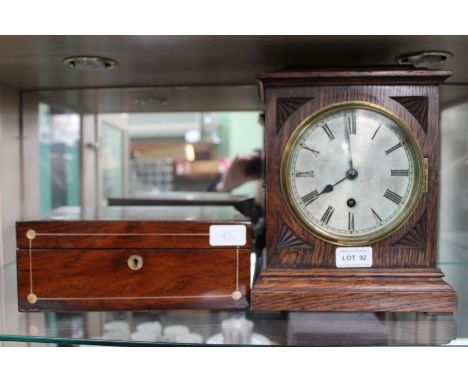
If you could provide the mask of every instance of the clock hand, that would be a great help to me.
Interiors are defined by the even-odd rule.
[[[344,124],[345,136],[347,142],[348,148],[348,152],[349,158],[348,156],[349,168],[352,169],[353,169],[352,153],[351,149],[350,134],[349,134],[352,122],[351,119],[352,118],[348,115],[347,114],[346,119],[347,123]]]
[[[326,193],[332,192],[333,191],[335,186],[342,182],[346,179],[353,180],[357,178],[358,174],[357,170],[350,168],[346,173],[345,177],[342,178],[335,183],[326,185],[322,191],[319,195]]]
[[[344,177],[332,185],[333,184],[330,184],[326,185],[322,191],[319,195],[326,193],[332,192],[333,191],[335,186],[342,182],[349,177],[347,176]]]

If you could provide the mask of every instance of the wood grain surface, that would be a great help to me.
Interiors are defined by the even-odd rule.
[[[281,268],[312,267],[335,267],[334,255],[336,246],[318,239],[302,225],[289,208],[281,188],[280,175],[280,165],[285,145],[294,130],[307,116],[320,109],[335,103],[347,101],[359,101],[370,102],[386,108],[403,120],[420,143],[424,156],[429,158],[429,192],[423,195],[413,214],[405,224],[386,238],[371,245],[373,249],[373,266],[382,268],[427,267],[435,267],[436,255],[437,219],[437,190],[439,159],[438,126],[437,122],[438,108],[438,88],[434,86],[397,86],[357,86],[339,87],[335,86],[295,90],[303,96],[304,91],[314,92],[314,98],[295,112],[287,119],[279,133],[275,133],[274,122],[268,122],[269,109],[267,105],[267,139],[266,164],[267,205],[266,209],[267,229],[267,249],[269,266]],[[426,134],[414,116],[399,103],[391,98],[397,94],[415,94],[427,96],[429,101],[428,133]],[[284,224],[301,240],[313,247],[312,251],[306,248],[292,247],[279,249],[277,243],[278,236],[272,234],[281,230],[278,224]],[[427,238],[424,247],[417,245],[393,245],[409,233],[423,219]],[[267,103],[275,110],[277,93],[287,91],[282,88],[267,89]],[[290,94],[295,88],[289,90]],[[271,115],[275,115],[274,110]]]
[[[252,239],[251,223],[232,207],[109,207],[93,211],[66,208],[55,211],[51,217],[41,220],[17,222],[17,262],[19,309],[25,311],[141,310],[187,308],[233,309],[247,308],[250,296],[250,258]],[[242,225],[246,227],[246,244],[238,246],[211,246],[209,234],[211,225]],[[137,256],[140,268],[135,270],[129,266],[130,256]]]
[[[244,308],[248,306],[250,282],[250,250],[239,250],[239,264],[237,268],[237,250],[174,250],[170,251],[140,250],[136,251],[122,250],[34,250],[30,260],[29,251],[21,250],[17,252],[19,306],[21,311],[137,310],[188,308],[210,308],[215,309]],[[138,270],[131,270],[127,264],[128,258],[132,255],[142,256],[143,266]],[[39,301],[33,304],[29,303],[27,297],[32,291]],[[240,299],[233,300],[232,293],[239,290],[242,294]]]
[[[415,292],[416,284],[406,277],[398,278],[398,274],[403,274],[409,270],[427,269],[429,273],[434,272],[437,256],[437,224],[439,169],[440,162],[439,145],[439,85],[452,74],[447,71],[407,68],[399,67],[334,69],[311,69],[271,72],[259,76],[260,90],[266,105],[266,192],[267,266],[252,293],[252,305],[253,309],[290,310],[357,310],[454,311],[456,307],[456,293],[438,277],[425,277],[423,284],[427,290]],[[373,264],[369,276],[341,280],[335,285],[334,279],[342,274],[349,275],[349,270],[337,269],[335,263],[336,245],[323,241],[302,225],[292,212],[282,191],[280,177],[280,166],[285,146],[293,132],[306,117],[333,104],[350,101],[368,102],[387,109],[404,123],[421,147],[424,157],[428,158],[429,168],[428,192],[423,194],[410,218],[402,225],[385,238],[370,244],[373,252]],[[328,281],[313,274],[313,270],[331,270]],[[312,272],[308,277],[302,277],[290,272],[306,270]],[[276,270],[285,271],[284,277],[274,277],[268,273]],[[444,291],[432,292],[431,285],[443,286]],[[388,272],[395,272],[395,279],[389,284]],[[366,292],[359,288],[360,284],[369,286]],[[382,290],[383,285],[391,285],[390,289]],[[347,285],[346,292],[339,291]],[[379,275],[379,268],[385,273]],[[284,107],[286,98],[288,107]]]
[[[255,285],[252,295],[252,308],[259,310],[300,311],[336,311],[349,312],[353,311],[390,312],[427,312],[450,313],[455,312],[457,305],[457,295],[450,286],[442,280],[443,274],[437,269],[428,269],[417,274],[407,273],[403,269],[400,275],[397,269],[373,274],[370,272],[364,273],[356,272],[354,275],[351,269],[344,273],[340,270],[330,271],[325,274],[307,275],[289,274],[286,270],[282,276],[279,271],[275,276],[266,274],[262,275]]]
[[[134,207],[127,207],[108,207],[90,211],[81,211],[76,208],[63,208],[55,212],[50,219],[21,221],[16,223],[17,247],[24,249],[29,248],[30,243],[26,233],[31,229],[35,231],[36,236],[31,243],[34,249],[46,248],[73,249],[81,248],[86,249],[149,249],[166,248],[170,249],[185,248],[213,248],[209,242],[209,230],[211,225],[245,225],[247,234],[245,244],[239,248],[250,248],[252,244],[251,222],[232,207],[217,206],[203,207],[184,206],[174,207],[160,207],[156,206]]]

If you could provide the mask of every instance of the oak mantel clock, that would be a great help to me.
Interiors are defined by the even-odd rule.
[[[413,311],[451,313],[457,309],[457,293],[442,279],[443,273],[436,267],[437,211],[439,159],[439,85],[452,74],[447,71],[398,67],[345,69],[310,69],[272,72],[259,76],[260,89],[266,105],[266,183],[267,263],[252,291],[252,308],[256,310],[367,311]]]

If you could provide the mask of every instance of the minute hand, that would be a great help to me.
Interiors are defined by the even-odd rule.
[[[345,119],[346,123],[344,125],[344,132],[348,147],[348,153],[349,169],[353,169],[352,153],[351,148],[350,135],[350,131],[353,125],[353,119],[351,116],[347,115]]]

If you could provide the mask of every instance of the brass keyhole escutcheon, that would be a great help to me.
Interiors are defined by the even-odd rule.
[[[129,257],[127,262],[128,266],[130,269],[135,271],[141,269],[143,265],[143,259],[141,256],[135,255],[133,255]]]

